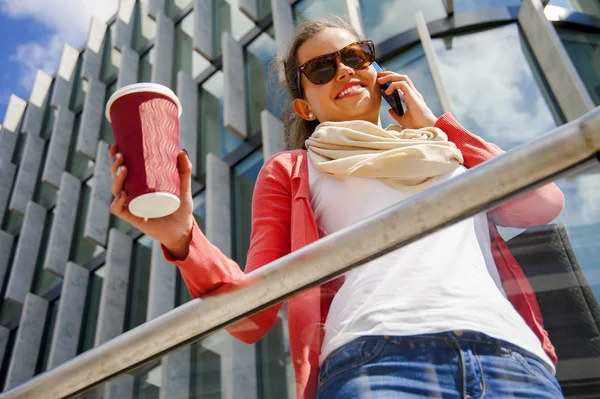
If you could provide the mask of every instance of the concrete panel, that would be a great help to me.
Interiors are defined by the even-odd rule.
[[[152,82],[161,84],[166,86],[171,87],[173,62],[174,38],[174,23],[162,12],[157,15],[157,26],[154,51],[154,61],[152,71]]]
[[[99,139],[102,120],[104,116],[104,107],[106,92],[106,85],[98,80],[92,79],[89,84],[87,93],[84,102],[76,148],[77,153],[94,161],[95,158],[98,140]]]
[[[423,15],[422,10],[415,13],[416,26],[425,55],[436,89],[442,108],[444,112],[452,112],[451,99],[444,83],[439,63],[435,49]]]
[[[163,15],[166,11],[166,1],[168,0],[148,0],[148,14],[157,21],[159,18],[159,13],[163,13]]]
[[[233,38],[229,32],[223,32],[222,37],[223,65],[224,81],[223,100],[224,126],[243,139],[247,137],[247,101],[245,79],[243,47]]]
[[[259,7],[258,0],[238,0],[239,6],[239,10],[244,14],[250,19],[256,23],[259,19]]]
[[[263,151],[264,160],[277,153],[285,150],[284,131],[284,125],[279,119],[267,110],[263,110],[261,113],[261,128]]]
[[[275,35],[276,52],[278,56],[283,57],[286,53],[288,44],[292,36],[294,28],[294,23],[292,11],[292,7],[288,0],[271,0],[273,23]]]
[[[67,108],[60,108],[57,113],[50,140],[44,168],[42,174],[42,182],[47,183],[55,188],[59,187],[62,174],[65,168],[67,162],[69,146],[71,139],[74,121],[74,113]]]
[[[52,77],[44,72],[39,70],[38,69],[34,82],[27,109],[26,109],[22,128],[20,132],[35,136],[39,136],[41,131],[45,110],[49,97],[49,93],[52,82]]]
[[[109,231],[108,245],[106,253],[105,276],[102,287],[95,339],[96,346],[106,342],[122,333],[124,327],[129,279],[131,265],[132,243],[131,237],[114,228]]]
[[[5,298],[19,304],[23,304],[31,288],[35,271],[42,235],[44,228],[47,210],[42,206],[30,201],[28,203],[18,241],[11,271],[5,294]]]
[[[96,17],[93,17],[91,21],[85,50],[83,54],[83,59],[81,73],[82,78],[89,81],[99,79],[102,66],[103,56],[103,45],[107,27],[105,23]]]
[[[57,205],[54,211],[54,216],[50,233],[46,256],[44,263],[44,270],[55,274],[62,277],[64,275],[69,256],[78,206],[79,196],[81,188],[81,181],[67,172],[63,172],[57,197]]]
[[[19,137],[19,133],[9,131],[8,129],[0,128],[0,161],[5,160],[11,162],[14,155],[15,148]]]
[[[443,3],[447,12],[448,15],[453,15],[454,13],[454,0],[443,0]]]
[[[6,377],[5,386],[5,390],[13,387],[29,379],[34,376],[43,335],[48,307],[48,302],[44,299],[32,294],[27,294],[15,340],[13,351]]]
[[[186,398],[190,397],[190,391],[191,355],[191,346],[188,345],[167,355],[162,359],[162,382],[159,399],[173,399]]]
[[[131,375],[122,375],[106,383],[104,390],[104,394],[103,399],[125,399],[134,397],[134,392],[135,378]]]
[[[149,288],[147,310],[147,320],[151,320],[171,310],[175,307],[175,292],[176,276],[177,270],[173,265],[166,261],[162,252],[159,241],[153,241],[150,269]]]
[[[11,163],[7,160],[0,159],[0,226],[6,213],[7,208],[16,171],[16,166]]]
[[[194,0],[194,32],[193,43],[194,49],[205,58],[209,60],[212,60],[215,54],[214,43],[214,38],[215,30],[214,26],[215,20],[213,17],[214,13],[214,4],[213,0]]]
[[[11,94],[5,113],[4,119],[2,125],[2,130],[7,130],[11,132],[18,132],[21,126],[24,114],[28,102],[13,94]]]
[[[518,19],[521,27],[546,78],[552,91],[568,121],[572,121],[594,108],[594,104],[585,86],[570,59],[552,23],[548,21],[544,13],[544,7],[540,0],[524,0],[520,9]]]
[[[50,105],[56,108],[61,107],[65,108],[69,107],[71,94],[74,82],[74,76],[79,54],[78,50],[66,44],[64,46],[58,71],[55,79],[53,91],[51,96]]]
[[[232,252],[231,231],[231,209],[230,172],[229,165],[210,152],[206,157],[206,233],[207,238],[227,256],[231,256]]]
[[[8,351],[6,351],[10,334],[10,330],[4,326],[0,326],[0,364],[2,364],[4,357],[7,352]]]
[[[75,357],[77,353],[86,298],[86,293],[89,277],[89,271],[85,268],[69,261],[67,265],[61,293],[59,306],[51,342],[47,368],[50,369],[59,365]]]
[[[131,46],[134,22],[134,15],[136,0],[121,0],[119,6],[116,22],[116,30],[115,37],[113,38],[113,47],[114,47],[122,52]]]
[[[192,173],[195,177],[198,171],[197,152],[198,141],[197,118],[197,109],[198,87],[195,81],[191,78],[184,71],[179,71],[177,78],[177,94],[182,104],[183,110],[180,120],[180,145],[181,149],[186,149],[189,157],[192,163]]]
[[[120,67],[118,73],[117,86],[117,90],[125,86],[136,83],[138,78],[139,60],[139,54],[135,51],[128,47],[124,47],[122,51],[121,62]]]
[[[45,141],[41,138],[30,135],[26,139],[25,145],[15,181],[9,206],[10,210],[20,214],[24,214],[28,201],[32,199],[36,183],[37,183],[39,171],[45,145]]]
[[[4,287],[5,278],[6,278],[9,267],[10,256],[11,254],[14,242],[14,236],[4,231],[0,230],[0,287]],[[2,356],[0,356],[0,363],[2,360]]]
[[[103,141],[99,141],[94,170],[94,184],[91,190],[84,232],[84,237],[106,248],[110,217],[110,205],[113,198],[110,189],[112,178],[110,168],[110,161],[107,154],[109,145]]]

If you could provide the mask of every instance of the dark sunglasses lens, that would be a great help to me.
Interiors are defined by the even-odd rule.
[[[342,51],[342,56],[346,64],[351,67],[357,69],[362,69],[366,68],[371,65],[374,60],[374,54],[372,49],[370,45],[366,43],[358,43],[355,45],[347,48]]]
[[[305,65],[304,70],[305,74],[311,83],[319,85],[324,84],[332,80],[336,73],[337,67],[334,56],[330,55],[326,55],[313,60],[309,64]]]

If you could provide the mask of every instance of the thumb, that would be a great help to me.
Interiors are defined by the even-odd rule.
[[[180,193],[181,197],[191,195],[191,184],[192,164],[185,150],[181,150],[178,155],[178,167],[180,178]]]

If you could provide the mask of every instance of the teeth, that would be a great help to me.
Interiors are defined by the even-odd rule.
[[[358,85],[354,85],[350,87],[341,92],[338,96],[338,98],[340,98],[346,95],[359,90],[362,89],[362,86]]]

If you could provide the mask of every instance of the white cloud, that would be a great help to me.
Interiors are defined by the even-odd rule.
[[[91,18],[96,17],[103,21],[107,21],[117,10],[119,0],[0,0],[0,12],[12,18],[31,21],[26,23],[41,24],[49,30],[50,34],[35,41],[19,44],[14,54],[10,56],[10,60],[19,63],[21,67],[21,74],[18,79],[20,85],[26,89],[31,88],[36,70],[40,69],[50,74],[54,73],[57,69],[62,51],[63,44],[67,43],[76,48],[80,47],[86,40]]]

